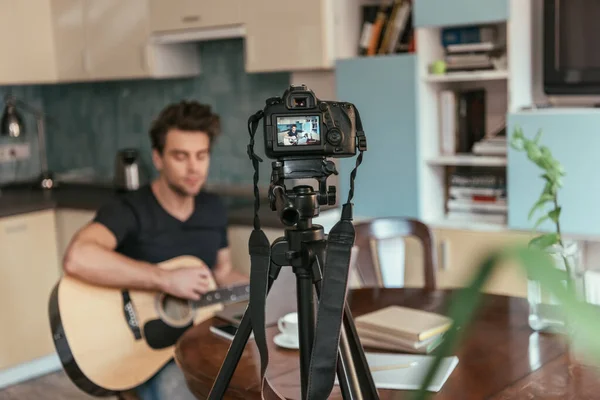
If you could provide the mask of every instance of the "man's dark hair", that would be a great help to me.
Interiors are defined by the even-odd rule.
[[[182,101],[178,103],[171,104],[164,108],[153,122],[149,132],[151,140],[152,148],[157,150],[162,154],[165,145],[167,132],[171,129],[178,129],[184,131],[201,131],[207,133],[210,139],[211,147],[214,141],[220,133],[220,118],[218,114],[213,113],[210,106],[194,101]]]

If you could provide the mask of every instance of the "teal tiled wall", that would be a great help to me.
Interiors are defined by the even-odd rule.
[[[58,126],[48,125],[47,142],[48,158],[50,169],[58,173],[93,167],[99,181],[108,181],[112,180],[115,155],[119,148],[134,147],[140,150],[144,167],[151,177],[155,174],[151,161],[150,143],[148,135],[149,126],[160,110],[168,104],[183,99],[195,99],[212,105],[215,111],[221,115],[223,132],[214,149],[209,178],[210,182],[227,183],[252,183],[251,163],[246,154],[246,148],[249,138],[247,126],[248,117],[263,107],[266,99],[283,93],[290,81],[290,73],[247,74],[244,70],[244,41],[239,39],[199,43],[202,73],[198,77],[189,78],[157,80],[153,79],[49,85],[12,89],[16,95],[21,94],[44,108],[47,113],[59,121]],[[269,160],[261,164],[261,182],[268,181],[271,170]],[[24,171],[31,170],[34,177],[39,170],[36,153],[32,153],[32,159],[22,164],[32,164]],[[10,171],[0,170],[0,179],[11,180]],[[257,134],[257,138],[262,138],[262,129]],[[260,139],[257,146],[262,150]],[[24,172],[20,178],[28,176]]]

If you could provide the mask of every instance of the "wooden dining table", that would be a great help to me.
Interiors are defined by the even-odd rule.
[[[464,328],[463,336],[454,354],[460,361],[439,392],[433,394],[432,399],[457,400],[566,399],[600,399],[600,378],[596,370],[584,367],[574,362],[563,337],[555,334],[545,334],[534,331],[528,325],[528,304],[526,299],[498,295],[484,294],[480,308],[471,324]],[[206,399],[231,342],[211,333],[209,326],[224,322],[214,318],[188,330],[181,338],[176,347],[175,357],[186,378],[187,384],[198,399]],[[452,290],[438,290],[385,288],[362,288],[349,291],[347,299],[354,317],[391,305],[400,305],[445,314]],[[267,374],[270,381],[281,394],[290,399],[300,399],[299,351],[280,348],[273,343],[273,338],[279,331],[275,325],[267,328],[270,356]],[[231,381],[226,399],[259,399],[260,359],[255,343],[249,341]],[[379,389],[380,399],[407,399],[415,392]],[[335,385],[329,399],[342,399],[339,387]],[[378,351],[367,347],[364,351]]]

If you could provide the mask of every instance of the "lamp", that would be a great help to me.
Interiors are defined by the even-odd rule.
[[[46,152],[45,131],[45,114],[11,95],[5,96],[5,108],[0,123],[0,135],[17,138],[26,133],[25,125],[23,119],[19,113],[17,107],[34,115],[37,122],[39,156],[42,170],[37,182],[39,186],[44,189],[52,189],[55,185],[53,175],[48,169]]]

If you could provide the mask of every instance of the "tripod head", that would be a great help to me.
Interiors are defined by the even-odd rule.
[[[334,205],[336,201],[336,186],[327,186],[326,180],[332,174],[338,174],[334,163],[324,157],[319,158],[278,160],[272,163],[272,172],[268,195],[271,210],[277,211],[282,224],[289,226],[293,226],[300,222],[307,221],[314,217],[319,215],[320,205]],[[318,192],[315,192],[312,186],[306,185],[295,186],[292,190],[288,190],[285,185],[285,179],[305,179],[312,178],[317,180],[319,184]]]

